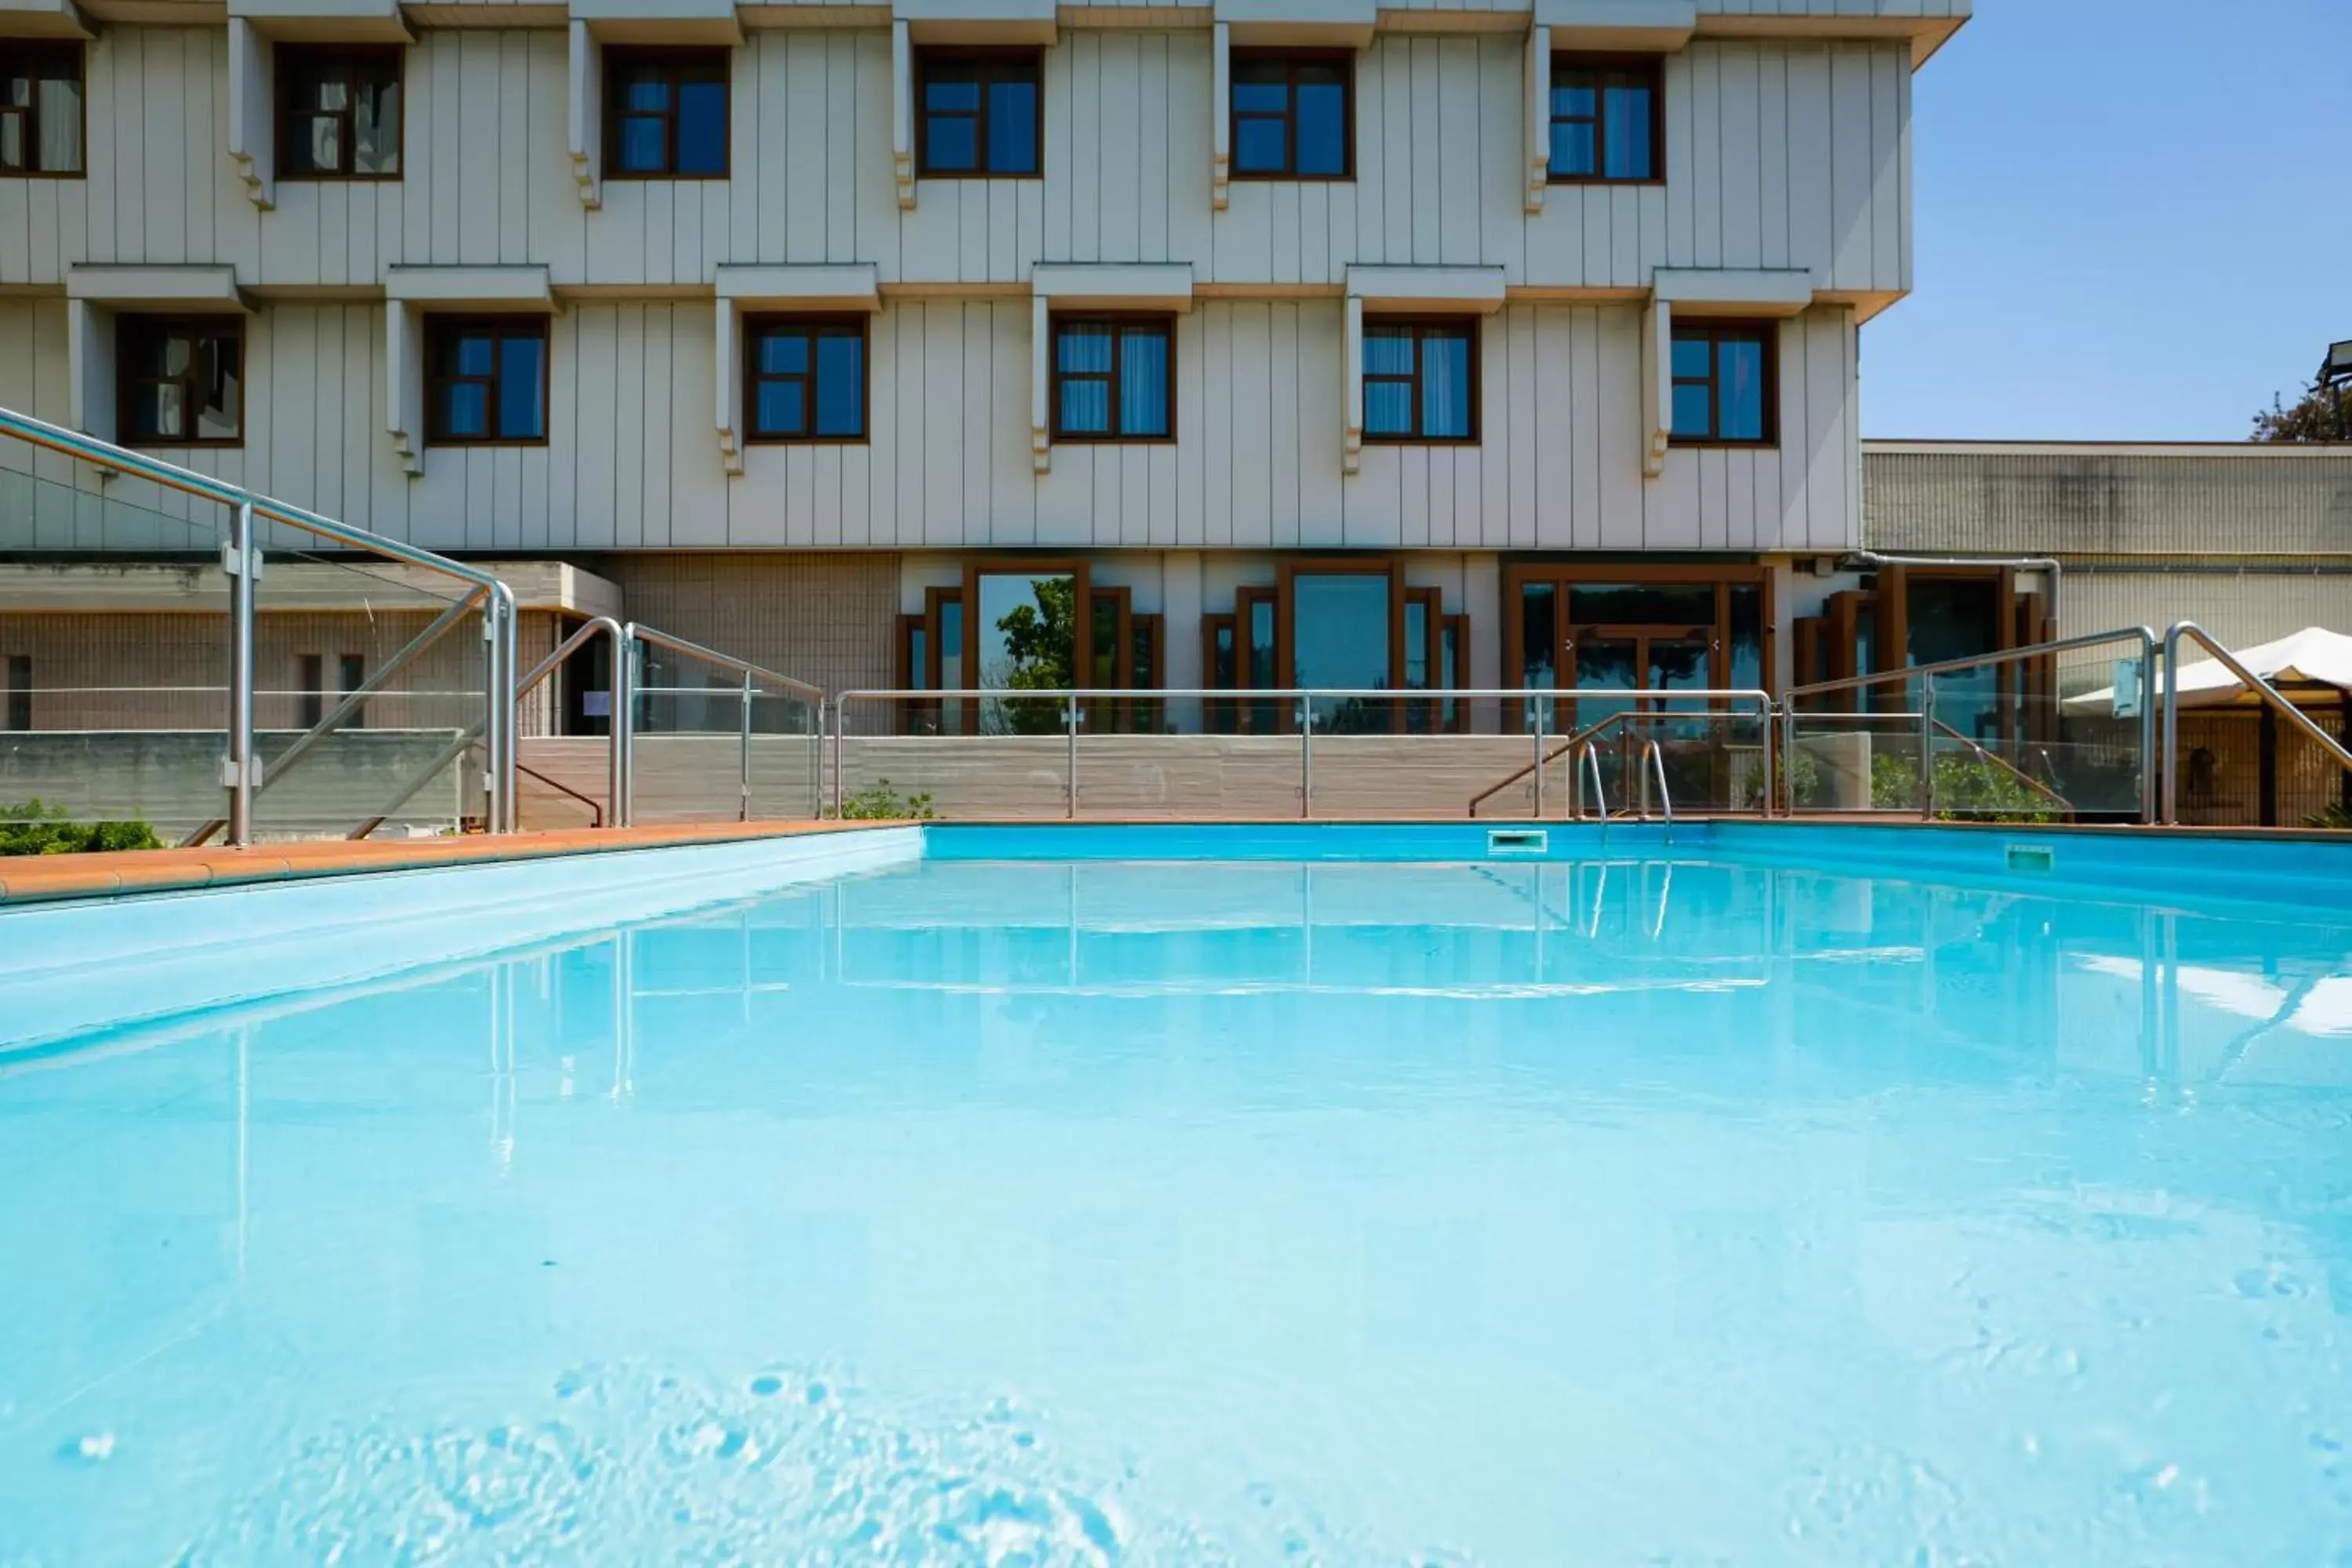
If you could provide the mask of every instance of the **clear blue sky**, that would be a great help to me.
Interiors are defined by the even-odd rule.
[[[2042,439],[2242,439],[2254,410],[2307,385],[2330,341],[2352,339],[2352,0],[1976,0],[1974,20],[1923,69],[1915,86],[1916,292],[1863,331],[1863,420],[1867,436]]]

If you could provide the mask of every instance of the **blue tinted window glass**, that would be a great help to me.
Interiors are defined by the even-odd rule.
[[[480,383],[457,383],[445,388],[444,425],[449,435],[460,437],[479,437],[488,435],[488,387]]]
[[[1108,430],[1109,386],[1106,381],[1066,381],[1062,384],[1060,401],[1061,426],[1065,431],[1076,434],[1107,434]]]
[[[1036,133],[1037,86],[1032,81],[993,81],[989,88],[989,132],[988,165],[992,174],[1034,174],[1039,169]]]
[[[803,384],[796,381],[761,383],[758,385],[755,414],[755,426],[762,435],[799,435],[807,432],[803,414]]]
[[[491,374],[496,362],[496,341],[488,336],[469,335],[457,338],[455,357],[456,374],[471,376],[486,376]]]
[[[728,137],[727,89],[723,82],[687,82],[680,90],[677,172],[683,174],[714,174],[725,170]]]
[[[1673,346],[1673,374],[1676,377],[1704,377],[1711,373],[1713,346],[1710,339],[1676,337]]]
[[[760,340],[759,371],[766,374],[794,374],[805,373],[808,368],[808,340],[804,334],[798,332],[764,334]]]
[[[1387,576],[1364,574],[1300,574],[1293,580],[1292,679],[1294,686],[1375,690],[1391,687],[1391,582]]]
[[[668,107],[668,88],[666,79],[657,72],[635,76],[625,83],[623,94],[623,107],[629,110],[659,112]]]
[[[1470,345],[1466,338],[1431,336],[1422,343],[1423,399],[1421,433],[1432,438],[1462,438],[1471,435]]]
[[[657,118],[637,116],[623,118],[620,136],[619,157],[622,172],[634,174],[658,173],[663,169],[666,140],[664,121]]]
[[[1059,366],[1064,372],[1107,373],[1111,369],[1111,332],[1107,327],[1066,328],[1058,333],[1057,352]]]
[[[1253,80],[1242,79],[1238,73],[1233,86],[1233,107],[1237,113],[1258,113],[1281,114],[1287,107],[1288,89],[1279,68],[1259,68],[1255,74],[1261,79]]]
[[[1234,124],[1234,167],[1246,173],[1277,173],[1283,170],[1286,153],[1285,123],[1279,119],[1250,117],[1238,119]]]
[[[817,339],[817,389],[816,434],[840,437],[862,435],[865,408],[864,342],[860,337],[835,333]]]
[[[1366,382],[1364,388],[1364,428],[1367,435],[1409,435],[1412,429],[1412,389],[1410,384],[1394,382]]]
[[[1705,439],[1712,437],[1710,389],[1703,384],[1680,384],[1674,389],[1674,435],[1681,437]]]
[[[1334,176],[1346,173],[1346,92],[1339,81],[1314,82],[1301,80],[1297,96],[1297,141],[1295,169],[1298,174]]]
[[[979,109],[981,88],[977,79],[932,79],[926,83],[925,102],[928,110],[973,113]]]
[[[1728,340],[1718,344],[1720,439],[1760,441],[1765,434],[1764,348],[1760,342],[1750,340]]]
[[[1567,118],[1572,117],[1593,118],[1596,110],[1596,94],[1591,87],[1554,85],[1551,95],[1551,112],[1555,117]]]
[[[1653,174],[1651,93],[1647,88],[1617,88],[1608,92],[1605,104],[1606,163],[1601,174],[1611,179],[1649,179]]]
[[[932,118],[928,123],[925,154],[926,166],[929,171],[952,173],[975,171],[977,167],[977,122],[971,118]]]
[[[1161,437],[1169,433],[1167,337],[1158,332],[1130,331],[1123,334],[1119,384],[1120,435]]]
[[[509,337],[500,346],[499,436],[509,439],[535,439],[544,435],[542,409],[545,376],[546,341],[538,337]]]
[[[1597,173],[1596,128],[1590,122],[1555,122],[1551,127],[1550,171],[1559,175],[1589,176]]]
[[[1413,368],[1413,341],[1409,333],[1367,329],[1362,344],[1364,370],[1367,374],[1410,374]]]

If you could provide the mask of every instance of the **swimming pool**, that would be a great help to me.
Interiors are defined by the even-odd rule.
[[[1980,830],[1563,827],[1535,843],[1470,828],[928,829],[62,908],[0,914],[0,1563],[321,1561],[2321,1563],[2352,1550],[2352,894],[2336,849]]]

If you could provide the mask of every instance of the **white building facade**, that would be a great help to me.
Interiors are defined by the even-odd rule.
[[[575,563],[619,584],[630,613],[835,686],[992,684],[1005,670],[1001,614],[1061,582],[1076,593],[1067,663],[1085,684],[1131,686],[1750,685],[1790,679],[1797,626],[1842,586],[1832,563],[1863,543],[1858,329],[1912,288],[1911,78],[1968,17],[1969,0],[1558,0],[1446,6],[1288,0],[1184,5],[922,0],[891,5],[501,0],[0,0],[0,402],[445,552]],[[0,510],[0,552],[24,560],[162,557],[188,548],[172,497],[18,450],[4,458],[37,478]]]

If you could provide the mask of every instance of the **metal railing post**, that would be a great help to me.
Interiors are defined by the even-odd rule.
[[[239,503],[233,512],[232,537],[223,556],[229,581],[231,626],[229,668],[230,709],[223,782],[228,792],[227,820],[230,844],[241,847],[254,843],[253,800],[257,767],[254,742],[256,601],[260,554],[254,537],[255,519],[250,500]]]
[[[1920,752],[1918,797],[1923,821],[1932,821],[1935,814],[1935,788],[1933,751],[1935,677],[1930,673],[1920,676],[1921,689],[1919,735]]]
[[[1533,791],[1533,817],[1540,821],[1544,816],[1544,776],[1546,765],[1544,748],[1546,734],[1546,704],[1539,699],[1530,703],[1534,752]],[[1571,799],[1576,792],[1572,783]]]
[[[1067,759],[1067,796],[1066,804],[1066,818],[1074,820],[1077,815],[1079,786],[1078,765],[1078,740],[1079,709],[1077,697],[1072,695],[1066,698],[1066,720]]]
[[[1306,696],[1299,700],[1299,721],[1301,739],[1300,816],[1303,821],[1312,817],[1312,795],[1314,786],[1313,758],[1314,710],[1312,696]]]
[[[845,695],[834,703],[832,711],[833,724],[831,764],[833,809],[835,820],[845,820],[845,796],[843,792],[843,763],[849,698]]]
[[[1778,793],[1778,772],[1775,765],[1774,717],[1772,703],[1768,696],[1759,706],[1759,733],[1764,781],[1762,816],[1767,822],[1774,817]]]
[[[2178,708],[2179,645],[2187,623],[2177,623],[2168,630],[2163,647],[2163,691],[2162,751],[2165,763],[2161,788],[2161,822],[2166,826],[2179,825],[2178,793],[2179,718]]]
[[[740,786],[739,821],[749,822],[751,814],[751,722],[752,679],[747,670],[741,679],[740,713]]]
[[[824,816],[824,742],[827,705],[827,700],[820,696],[812,716],[811,749],[812,819],[823,820]]]
[[[2158,729],[2156,689],[2158,672],[2157,645],[2151,634],[2143,627],[2139,678],[2141,685],[2139,710],[2141,756],[2141,814],[2143,826],[2154,825],[2158,819],[2158,775],[2168,776],[2173,767],[2169,754],[2159,757],[2158,750]]]
[[[641,672],[642,644],[625,628],[620,641],[616,676],[616,731],[622,748],[621,794],[616,812],[621,826],[635,826],[635,793],[636,778],[637,692]]]
[[[482,802],[484,832],[495,835],[506,831],[506,796],[502,786],[507,775],[506,759],[512,743],[512,728],[516,711],[512,689],[514,671],[507,660],[507,642],[500,624],[505,607],[500,596],[493,591],[480,599],[487,673]]]

